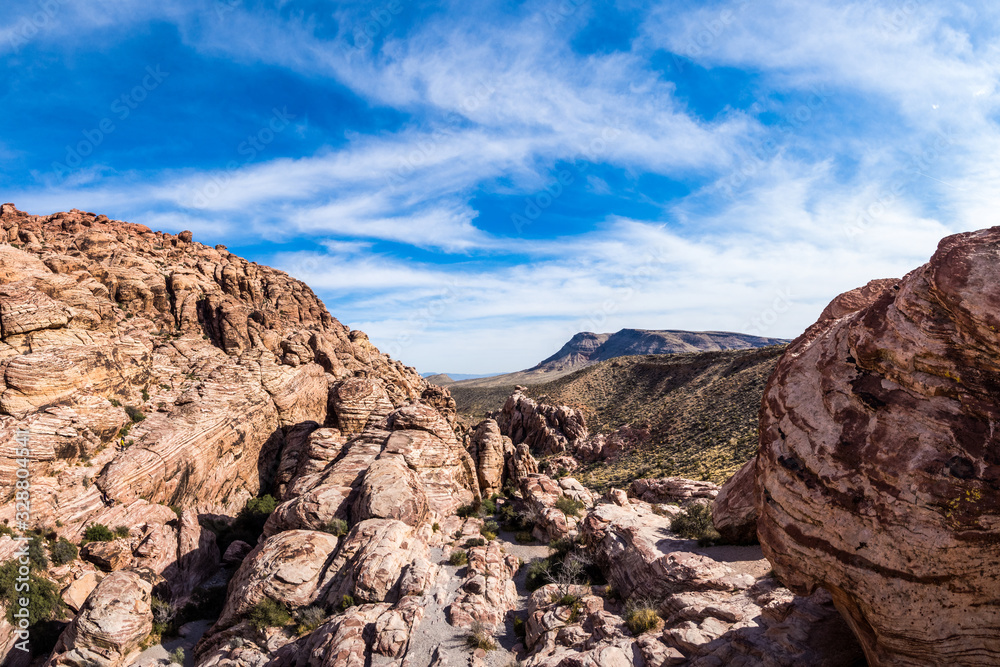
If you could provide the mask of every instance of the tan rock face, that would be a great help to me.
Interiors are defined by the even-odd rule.
[[[756,456],[740,468],[720,489],[712,504],[712,517],[715,528],[726,541],[735,544],[751,544],[757,542],[757,512],[754,502],[754,488]]]
[[[395,519],[412,526],[417,526],[427,518],[427,499],[422,483],[414,472],[405,463],[401,457],[390,457],[377,460],[366,471],[352,514],[355,521],[361,521],[372,518]]]
[[[428,560],[427,545],[414,533],[413,528],[400,521],[388,519],[368,519],[357,524],[345,538],[332,567],[337,574],[331,586],[327,601],[331,605],[339,604],[344,595],[350,595],[358,601],[375,602],[394,602],[400,598],[399,586],[405,570],[419,560]]]
[[[870,289],[868,296],[832,314],[840,319],[818,323],[787,349],[765,391],[756,490],[760,541],[782,579],[799,593],[826,587],[860,639],[871,665],[987,665],[1000,661],[1000,568],[983,565],[996,562],[996,542],[1000,533],[1000,466],[993,434],[1000,415],[997,392],[1000,381],[998,326],[1000,229],[993,229],[945,238],[930,262],[889,287]]]
[[[349,436],[362,432],[370,421],[374,424],[388,416],[393,409],[393,405],[383,385],[380,381],[363,377],[356,377],[342,381],[330,394],[330,403],[341,432]]]
[[[308,606],[321,595],[339,539],[330,534],[312,531],[295,530],[281,533],[266,540],[247,556],[230,582],[226,605],[215,627],[221,629],[233,624],[256,604],[267,597],[293,608]]]
[[[151,607],[152,585],[133,572],[123,571],[110,574],[101,581],[87,599],[78,615],[61,636],[46,667],[76,667],[80,665],[94,665],[100,667],[116,667],[129,664],[129,660],[137,655],[140,643],[148,636],[152,628],[152,616]]]
[[[146,500],[231,514],[272,479],[274,462],[293,430],[309,420],[323,426],[329,406],[342,408],[347,423],[363,409],[386,416],[393,406],[418,399],[427,386],[414,370],[379,353],[362,332],[351,331],[332,318],[309,288],[279,271],[248,262],[227,251],[77,210],[45,217],[30,216],[4,204],[0,222],[0,493],[14,478],[13,434],[18,427],[32,429],[33,487],[37,487],[37,521],[51,525],[58,520],[75,530],[108,503]],[[121,438],[118,431],[129,422],[122,407],[131,406],[144,415]],[[352,391],[355,380],[379,386],[363,407],[365,391]],[[0,508],[0,518],[12,519],[12,508]],[[436,397],[447,408],[447,395]],[[24,244],[21,250],[5,242]]]
[[[477,473],[480,490],[483,496],[487,497],[502,491],[506,458],[514,453],[510,439],[502,435],[496,420],[488,419],[478,424],[471,437],[471,445],[470,449],[477,463]]]
[[[634,480],[629,489],[629,495],[650,503],[682,502],[694,499],[706,499],[711,500],[717,497],[720,487],[714,483],[693,480],[677,477],[666,477],[668,478]]]
[[[508,611],[514,608],[517,602],[517,591],[513,579],[520,566],[519,558],[511,554],[505,554],[498,542],[492,541],[484,546],[468,549],[468,565],[465,579],[458,597],[448,610],[449,621],[453,625],[461,627],[471,627],[475,620],[498,629],[502,627]]]

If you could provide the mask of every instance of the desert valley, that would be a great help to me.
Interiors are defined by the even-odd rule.
[[[432,666],[550,667],[994,665],[1000,661],[1000,570],[997,566],[1000,508],[998,284],[1000,229],[945,237],[930,261],[898,279],[878,279],[838,296],[795,341],[677,332],[582,334],[536,369],[502,377],[436,384],[375,348],[364,332],[345,328],[304,283],[182,233],[174,235],[79,210],[36,217],[5,203],[0,214],[0,491],[1,653],[6,665],[263,667]],[[691,348],[662,348],[680,335]]]

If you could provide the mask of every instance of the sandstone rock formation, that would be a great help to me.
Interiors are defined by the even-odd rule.
[[[755,471],[757,459],[755,457],[749,461],[731,478],[721,487],[712,503],[712,518],[714,526],[726,542],[737,544],[751,544],[757,542],[757,523],[758,515],[754,502],[754,491]]]
[[[124,571],[112,573],[101,581],[86,600],[81,611],[61,636],[46,667],[76,667],[80,665],[94,665],[100,667],[116,667],[129,664],[128,660],[138,653],[139,644],[148,636],[152,628],[151,595],[153,586],[135,573]]]
[[[1000,417],[997,389],[1000,384],[998,329],[1000,228],[944,238],[930,262],[897,281],[880,282],[836,299],[822,319],[787,349],[767,387],[761,415],[761,443],[757,467],[756,504],[759,511],[758,532],[765,552],[783,581],[800,594],[825,587],[858,636],[872,665],[988,665],[1000,661],[1000,568],[994,567],[1000,526],[1000,463],[993,433]]]
[[[588,433],[583,414],[578,410],[565,406],[551,406],[538,403],[524,394],[525,387],[518,387],[507,400],[496,418],[501,434],[511,438],[514,445],[527,444],[531,450],[543,455],[558,454],[572,449],[575,443],[586,438]]]
[[[469,448],[471,454],[477,465],[478,480],[481,493],[485,498],[502,491],[505,471],[505,462],[514,451],[510,438],[501,434],[500,429],[496,421],[492,419],[487,419],[478,424],[472,434]]]

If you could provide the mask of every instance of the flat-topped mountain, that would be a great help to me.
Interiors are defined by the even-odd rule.
[[[790,342],[783,339],[762,337],[732,332],[696,332],[680,330],[659,330],[623,329],[615,333],[580,332],[576,334],[554,354],[533,367],[522,371],[474,379],[456,381],[451,378],[447,380],[440,376],[427,377],[428,381],[441,386],[483,387],[512,386],[518,384],[535,384],[551,381],[585,367],[618,357],[653,354],[671,354],[760,348]]]

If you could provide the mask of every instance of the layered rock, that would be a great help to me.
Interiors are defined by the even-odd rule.
[[[531,450],[544,455],[558,454],[573,450],[575,443],[586,438],[588,433],[583,413],[579,410],[566,406],[552,406],[538,403],[524,394],[525,387],[518,387],[507,400],[496,418],[501,433],[511,438],[514,445],[527,444]]]
[[[470,452],[476,462],[478,479],[480,490],[483,496],[487,497],[500,492],[503,488],[506,460],[515,452],[510,439],[500,433],[500,429],[496,421],[492,419],[487,419],[478,424],[472,434],[470,441]]]
[[[513,555],[504,553],[500,545],[495,540],[484,546],[474,547],[468,550],[468,569],[458,597],[448,609],[449,620],[453,626],[470,627],[477,621],[493,628],[502,627],[508,612],[515,606],[517,599],[517,591],[513,579],[520,565],[519,559]]]
[[[138,653],[140,643],[148,636],[152,628],[151,600],[153,585],[133,572],[121,571],[108,575],[94,588],[77,616],[61,636],[46,667],[74,667],[85,664],[100,667],[116,667],[129,664],[129,660]]]
[[[754,457],[740,468],[719,490],[718,494],[712,503],[712,518],[714,526],[726,542],[737,544],[751,544],[757,542],[757,521],[758,515],[754,502],[754,491],[755,471],[757,459]]]
[[[1000,339],[998,333],[1000,228],[944,238],[930,262],[899,281],[879,284],[835,301],[821,320],[789,347],[768,383],[761,415],[761,436],[756,485],[759,536],[765,552],[784,582],[800,594],[826,588],[861,641],[871,665],[988,665],[1000,661],[1000,569],[983,564],[995,563],[1000,524],[1000,460],[994,434],[1000,416],[997,389],[1000,384]]]
[[[684,503],[696,499],[714,500],[718,495],[720,490],[719,486],[710,482],[699,481],[678,477],[668,477],[656,479],[637,479],[632,482],[628,492],[630,496],[652,504],[676,502]]]
[[[336,574],[327,596],[328,605],[338,605],[346,594],[361,602],[396,602],[406,592],[400,589],[407,570],[412,569],[432,577],[433,570],[427,567],[428,559],[427,545],[411,527],[400,521],[388,519],[368,519],[357,524],[344,539],[331,568]],[[429,582],[410,582],[409,586],[422,590]]]

